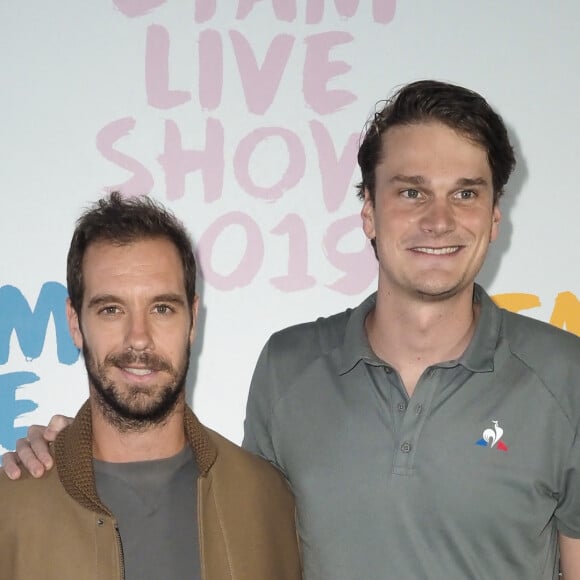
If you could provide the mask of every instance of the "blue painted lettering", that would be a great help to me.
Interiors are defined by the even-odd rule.
[[[25,437],[27,427],[23,426],[19,427],[14,427],[14,423],[15,419],[24,414],[35,410],[39,405],[33,401],[26,399],[16,399],[16,391],[23,385],[29,384],[38,381],[39,377],[34,372],[16,372],[0,375],[0,445],[5,448],[10,450],[15,448],[16,440],[21,437]]]
[[[16,333],[22,352],[27,358],[32,359],[39,357],[44,346],[49,318],[52,314],[56,337],[58,362],[69,365],[75,363],[79,357],[79,352],[72,341],[68,329],[65,311],[65,302],[67,295],[67,290],[62,284],[50,281],[43,284],[34,310],[31,309],[27,301],[19,289],[13,286],[7,285],[0,287],[0,365],[8,362],[10,341],[13,330]]]

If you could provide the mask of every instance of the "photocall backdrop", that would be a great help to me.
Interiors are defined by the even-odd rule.
[[[201,299],[199,327],[188,384],[189,398],[202,421],[236,441],[241,441],[245,401],[254,364],[266,337],[279,328],[355,306],[376,287],[376,263],[362,232],[354,186],[359,177],[355,159],[360,132],[375,103],[391,94],[394,87],[425,77],[459,83],[482,93],[505,119],[517,150],[518,167],[502,202],[501,236],[494,244],[480,280],[502,305],[580,334],[579,208],[578,173],[580,118],[579,41],[580,4],[576,2],[429,0],[119,0],[43,2],[39,1],[0,1],[1,136],[0,149],[0,452],[12,448],[30,424],[46,422],[55,411],[73,415],[88,394],[84,366],[68,335],[65,317],[65,258],[74,224],[81,211],[104,193],[117,188],[126,194],[151,193],[181,217],[193,235],[201,270],[198,282]]]

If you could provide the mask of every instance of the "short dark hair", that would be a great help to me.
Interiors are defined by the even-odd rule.
[[[384,106],[369,119],[364,129],[358,155],[358,163],[361,170],[362,180],[357,186],[359,198],[363,199],[367,190],[374,204],[375,194],[375,167],[380,163],[382,154],[382,136],[389,129],[398,125],[406,125],[434,121],[439,122],[459,132],[483,147],[486,151],[492,174],[495,206],[515,166],[515,155],[503,121],[482,96],[466,88],[434,80],[420,80],[402,87],[389,99],[384,102]]]
[[[147,196],[130,197],[124,198],[120,192],[114,192],[100,199],[84,212],[77,221],[69,249],[67,260],[67,285],[69,297],[73,308],[80,315],[84,291],[83,261],[87,248],[92,244],[102,241],[120,245],[128,244],[142,239],[165,238],[174,244],[180,255],[182,263],[188,304],[192,310],[195,292],[196,264],[191,239],[184,226],[173,214],[159,203]]]

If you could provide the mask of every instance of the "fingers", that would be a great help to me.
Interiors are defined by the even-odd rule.
[[[34,477],[41,477],[47,470],[52,468],[54,462],[50,453],[49,443],[55,440],[57,435],[68,425],[72,423],[72,419],[63,415],[54,415],[46,428],[42,425],[31,425],[28,429],[28,437],[16,440],[16,451],[10,451],[2,456],[2,466],[7,476],[11,479],[18,479],[22,474],[23,468]]]
[[[54,415],[50,420],[48,425],[45,430],[42,434],[44,440],[51,442],[55,440],[57,435],[60,431],[71,423],[73,419],[62,415]],[[29,431],[28,438],[34,443],[36,438],[32,438]]]
[[[43,435],[46,430],[45,426],[33,425],[28,428],[28,437],[18,439],[16,443],[16,451],[5,453],[2,457],[2,465],[7,476],[11,479],[15,480],[21,478],[23,468],[33,476],[37,478],[42,476],[46,469],[50,469],[53,465],[53,461],[49,451],[48,442],[44,440]]]
[[[28,437],[24,438],[18,439],[16,445],[16,452],[21,469],[27,470],[32,476],[37,478],[42,476],[46,469],[50,469],[53,464],[53,460],[50,454],[48,444],[43,438],[43,434],[46,429],[44,426],[34,425],[28,428]]]
[[[2,465],[7,476],[11,479],[18,479],[21,475],[23,469],[29,472],[33,477],[38,478],[53,466],[53,460],[49,448],[49,443],[54,441],[61,430],[72,422],[72,418],[61,415],[56,415],[51,418],[48,426],[33,425],[28,428],[27,437],[18,439],[16,445],[16,452],[5,453],[2,457]]]
[[[2,466],[6,474],[10,479],[14,480],[18,479],[21,475],[21,471],[18,465],[17,453],[13,452],[7,452],[2,455]]]
[[[54,441],[61,430],[72,422],[71,418],[61,415],[55,415],[51,419],[47,427],[36,425],[30,426],[27,433],[27,438],[18,440],[16,450],[21,466],[28,470],[35,477],[41,477],[45,471],[52,468],[53,464],[53,459],[50,453],[49,446],[49,442]]]

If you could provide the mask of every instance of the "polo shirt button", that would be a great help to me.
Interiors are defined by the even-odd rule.
[[[390,374],[392,371],[392,369],[390,367],[386,366],[384,368],[386,374]]]
[[[102,518],[98,518],[97,521],[97,526],[102,527],[104,524],[104,520]]]
[[[401,413],[405,412],[406,408],[406,404],[403,402],[399,402],[397,406],[397,409],[399,413]]]
[[[411,445],[408,441],[404,441],[406,442],[403,442],[400,448],[403,453],[409,453],[411,450]]]
[[[417,415],[420,415],[422,413],[423,409],[423,405],[419,403],[415,407],[415,411]]]

